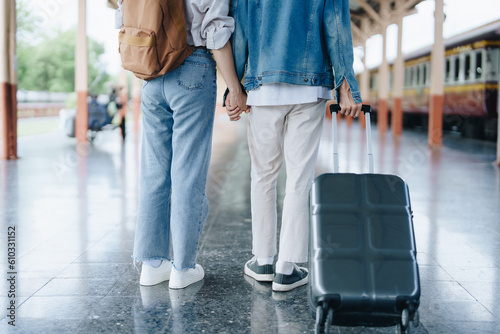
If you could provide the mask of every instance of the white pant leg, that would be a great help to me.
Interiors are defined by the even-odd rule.
[[[279,260],[298,263],[307,262],[308,258],[309,220],[309,193],[312,186],[326,107],[326,100],[311,103],[295,105],[287,115],[284,132],[284,152],[287,178],[286,183],[286,192],[283,207],[281,232],[280,237]]]
[[[248,143],[251,160],[251,198],[253,254],[259,257],[271,257],[277,253],[276,237],[277,223],[277,205],[276,190],[277,178],[282,165],[283,157],[282,151],[284,122],[286,113],[290,106],[253,106],[249,115],[248,130]]]

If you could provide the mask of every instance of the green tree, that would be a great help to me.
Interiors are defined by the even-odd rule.
[[[46,37],[39,43],[33,46],[21,44],[17,51],[18,55],[18,84],[20,89],[42,91],[73,92],[75,89],[74,83],[75,79],[75,63],[76,31],[74,30],[56,32],[55,37]],[[92,93],[106,93],[104,84],[109,80],[109,75],[102,71],[99,60],[100,55],[104,53],[104,46],[100,43],[92,39],[88,38],[88,65],[89,83],[91,83],[100,75],[98,82],[94,85]]]
[[[37,23],[36,18],[32,15],[26,0],[17,0],[16,4],[17,16],[17,54],[18,88],[24,90],[70,92],[74,92],[75,68],[76,29],[65,31],[39,32],[36,28]],[[109,75],[105,72],[99,59],[104,52],[104,45],[88,37],[88,81],[92,86],[89,93],[108,93],[105,84],[110,79]]]
[[[16,34],[18,47],[23,44],[29,41],[34,35],[35,30],[36,20],[29,7],[25,0],[16,0],[16,26],[17,24]]]

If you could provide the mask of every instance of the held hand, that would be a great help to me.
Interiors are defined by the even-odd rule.
[[[229,99],[232,103],[230,105],[237,106],[243,111],[248,112],[249,108],[246,104],[247,99],[247,95],[246,94],[243,90],[239,89],[234,91],[230,91],[229,95]]]
[[[236,91],[230,91],[227,97],[226,101],[226,105],[227,113],[231,121],[235,121],[239,120],[242,112],[249,113],[250,109],[246,104],[247,95],[241,90]]]
[[[226,99],[226,111],[231,121],[236,121],[240,119],[241,118],[240,115],[242,112],[240,108],[236,105],[234,105],[231,101],[231,97],[229,93]]]
[[[341,108],[340,113],[349,116],[356,118],[360,115],[362,104],[360,103],[356,104],[352,96],[351,91],[348,84],[345,78],[339,89],[339,100],[338,102]]]

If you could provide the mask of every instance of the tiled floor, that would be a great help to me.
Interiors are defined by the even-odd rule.
[[[200,244],[198,260],[206,270],[206,280],[184,290],[169,291],[167,283],[151,287],[139,287],[138,274],[131,261],[137,204],[139,143],[131,132],[123,146],[118,132],[101,133],[93,144],[80,146],[60,132],[19,138],[19,161],[0,162],[0,215],[2,252],[0,257],[5,279],[0,281],[1,317],[0,332],[39,333],[303,333],[313,332],[314,322],[309,311],[305,286],[288,293],[273,293],[269,284],[260,284],[243,276],[242,264],[251,257],[251,220],[249,202],[249,158],[246,146],[244,121],[229,123],[223,114],[216,119],[213,155],[208,184],[211,211]],[[413,333],[500,333],[500,169],[491,163],[495,158],[495,144],[446,136],[443,148],[431,151],[427,147],[425,134],[407,131],[399,141],[389,135],[382,139],[374,130],[376,172],[399,174],[409,183],[412,202],[422,288],[420,315],[421,324]],[[343,121],[340,130],[341,171],[361,172],[365,161],[364,135],[355,122],[349,129]],[[9,298],[7,236],[8,226],[16,226],[15,299]],[[318,174],[331,170],[330,123],[326,122],[317,170]],[[334,327],[333,333],[395,333],[395,328],[356,328]],[[15,327],[10,326],[7,307],[12,299],[16,302]],[[283,196],[284,175],[280,175],[279,192]]]

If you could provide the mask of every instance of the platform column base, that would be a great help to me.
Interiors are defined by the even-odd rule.
[[[1,149],[0,160],[16,160],[17,158],[17,97],[16,99],[17,85],[5,82],[0,84],[0,121],[2,128]]]
[[[387,100],[383,99],[380,99],[378,103],[377,114],[377,124],[379,133],[384,134],[387,132],[388,128],[388,105]]]
[[[394,99],[394,106],[392,111],[391,126],[393,133],[395,136],[399,136],[402,134],[403,128],[403,117],[402,102],[402,98],[398,97]]]
[[[77,92],[77,112],[75,128],[76,136],[78,142],[83,143],[87,142],[88,122],[88,104],[87,99],[88,93],[86,90],[81,92]]]
[[[430,101],[429,116],[428,138],[428,142],[429,146],[433,147],[437,147],[442,146],[443,122],[443,112],[444,100],[443,95],[431,95]]]

